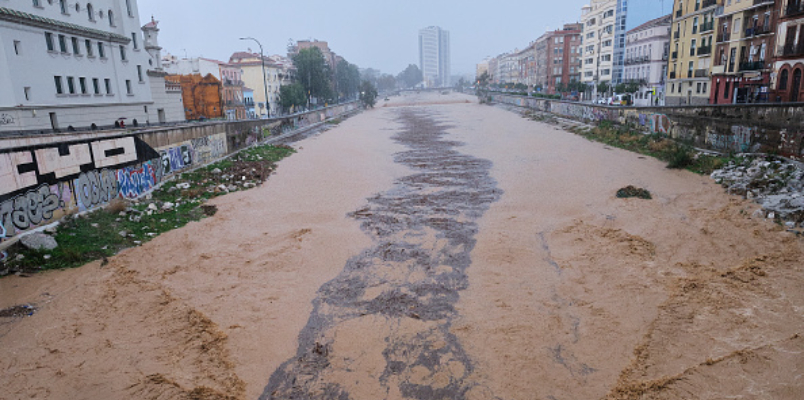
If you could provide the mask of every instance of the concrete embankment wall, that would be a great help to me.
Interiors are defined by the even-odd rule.
[[[201,123],[133,131],[78,133],[7,138],[0,141],[0,248],[22,234],[53,222],[66,215],[81,212],[106,205],[115,198],[136,198],[150,192],[162,181],[177,173],[206,164],[279,134],[311,127],[330,119],[356,112],[361,107],[359,102],[351,102],[291,116],[263,120]]]
[[[775,153],[798,159],[804,157],[804,103],[786,104],[757,104],[702,106],[652,107],[620,107],[561,101],[502,94],[492,94],[493,101],[552,113],[564,117],[593,123],[606,121],[638,128],[647,132],[660,134],[688,142],[697,147],[723,152],[760,152]]]

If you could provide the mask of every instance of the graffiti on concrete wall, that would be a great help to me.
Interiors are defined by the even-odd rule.
[[[11,115],[7,114],[0,114],[0,125],[8,125],[13,124],[15,120],[14,119]]]
[[[804,132],[791,132],[786,129],[780,130],[780,142],[779,149],[781,154],[788,157],[796,157],[796,158],[804,156]]]
[[[117,170],[117,179],[119,195],[125,198],[136,198],[154,189],[157,184],[161,181],[161,172],[154,166],[158,163],[147,162],[137,167],[128,167]]]
[[[3,226],[0,238],[10,237],[15,235],[17,231],[25,230],[49,220],[53,218],[54,212],[60,208],[59,196],[56,192],[52,191],[50,185],[44,184],[37,188],[7,199],[0,204],[0,222]]]
[[[192,139],[191,143],[193,154],[193,159],[199,164],[204,164],[225,156],[227,153],[226,132],[200,138]]]
[[[752,150],[752,141],[757,128],[740,126],[731,126],[731,132],[727,134],[712,132],[707,133],[706,143],[713,148],[718,150],[736,152],[747,152]]]
[[[648,129],[650,133],[668,135],[670,128],[670,120],[666,115],[662,114],[657,114],[653,113],[647,114],[643,113],[639,113],[639,125]]]
[[[157,157],[159,155],[152,148],[134,136],[73,143],[60,143],[23,150],[13,150],[0,152],[0,201],[6,196],[12,196],[31,187],[45,183],[52,184],[67,179],[76,178],[80,173],[102,168],[125,166]]]

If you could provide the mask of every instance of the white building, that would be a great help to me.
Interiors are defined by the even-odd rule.
[[[582,57],[581,78],[582,82],[592,85],[593,96],[597,95],[597,84],[603,82],[613,85],[622,82],[623,62],[623,55],[625,44],[625,29],[627,9],[627,0],[592,0],[590,4],[583,7],[580,21],[583,27],[582,42]]]
[[[419,31],[419,65],[426,87],[445,87],[450,86],[451,63],[450,58],[450,40],[449,31],[444,30],[436,26],[430,26]]]
[[[180,98],[163,84],[155,84],[148,72],[159,67],[159,58],[153,59],[151,52],[158,53],[155,22],[150,31],[153,35],[148,43],[144,40],[135,0],[92,0],[85,2],[68,2],[64,0],[0,0],[0,78],[0,132],[21,131],[81,130],[114,125],[119,120],[129,125],[184,120]]]
[[[639,89],[633,96],[634,104],[638,106],[664,105],[664,89],[667,72],[667,63],[669,52],[670,32],[672,19],[670,14],[662,17],[649,21],[627,32],[624,62],[624,82],[636,82],[640,84]]]

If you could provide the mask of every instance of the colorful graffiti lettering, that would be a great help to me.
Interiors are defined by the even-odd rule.
[[[29,150],[0,152],[0,200],[6,196],[11,196],[18,192],[40,184],[52,184],[64,179],[70,179],[84,171],[119,166],[142,162],[159,156],[152,148],[134,136],[74,143],[56,143]]]
[[[54,211],[58,209],[61,205],[57,194],[52,192],[49,185],[43,185],[35,189],[0,203],[0,223],[2,223],[2,237],[8,237],[13,236],[19,231],[28,229],[52,218]]]
[[[647,127],[650,133],[668,135],[670,128],[670,120],[666,115],[662,114],[646,114],[640,113],[638,119],[639,117],[639,126]]]
[[[746,152],[751,150],[751,144],[756,128],[737,126],[732,126],[731,130],[731,134],[708,133],[707,136],[706,141],[712,148],[720,150],[739,152]]]
[[[82,211],[98,205],[107,203],[118,196],[118,185],[117,178],[114,172],[106,169],[103,170],[97,170],[81,173],[75,183],[75,191],[77,194],[76,198],[78,207]]]
[[[119,196],[127,198],[136,198],[152,190],[157,184],[159,180],[157,172],[150,163],[143,163],[141,167],[137,168],[129,167],[117,170],[117,179],[119,190]]]

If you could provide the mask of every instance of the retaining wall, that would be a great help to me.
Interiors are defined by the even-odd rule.
[[[564,117],[587,122],[610,121],[614,123],[636,127],[647,132],[660,134],[688,142],[697,147],[723,152],[761,152],[776,153],[796,159],[804,158],[804,104],[759,104],[657,107],[618,107],[500,94],[491,94],[494,101],[548,112]]]
[[[20,235],[55,221],[66,215],[85,211],[105,205],[116,198],[136,198],[150,192],[165,179],[184,170],[206,164],[244,148],[263,141],[273,135],[312,126],[332,118],[355,112],[360,106],[360,102],[351,102],[291,116],[262,120],[205,123],[137,131],[35,136],[16,138],[0,149],[0,249]]]

